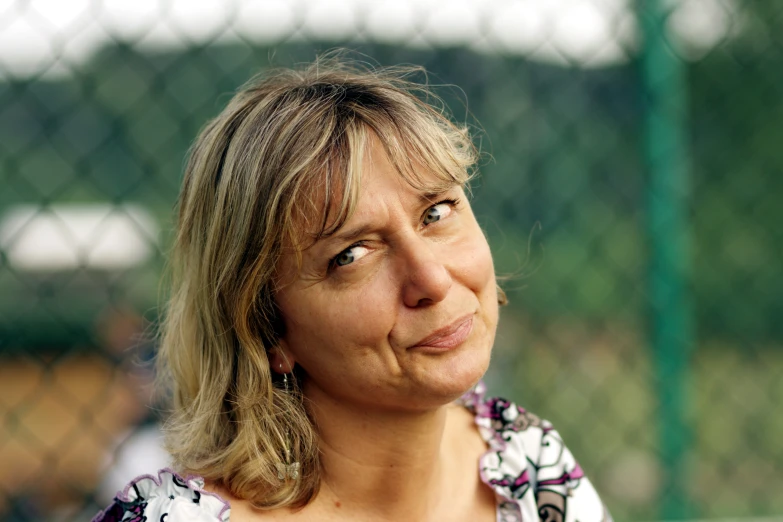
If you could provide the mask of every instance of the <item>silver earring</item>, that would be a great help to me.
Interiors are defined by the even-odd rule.
[[[288,479],[295,480],[299,478],[300,462],[295,462],[291,463],[290,433],[286,427],[285,440],[285,463],[277,463],[276,467],[279,480],[284,481]],[[283,383],[286,394],[290,393],[287,373],[283,373]],[[282,369],[282,363],[278,366]]]

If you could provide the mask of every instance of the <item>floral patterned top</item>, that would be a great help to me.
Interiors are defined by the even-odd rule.
[[[498,501],[497,522],[612,522],[611,517],[588,479],[550,423],[504,399],[485,397],[485,385],[481,383],[461,398],[461,403],[474,413],[477,427],[490,448],[479,460],[479,472],[482,480],[494,490]],[[156,476],[144,475],[134,480],[116,496],[112,504],[94,517],[92,522],[230,522],[230,505],[216,494],[204,490],[204,480],[197,476],[182,477],[170,469],[163,469]]]

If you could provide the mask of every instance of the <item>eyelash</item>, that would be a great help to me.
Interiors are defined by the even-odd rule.
[[[363,241],[357,241],[339,252],[329,260],[327,269],[329,273],[338,268],[336,261],[338,257],[348,250],[360,246],[362,246],[366,243]],[[460,202],[460,198],[447,198],[436,203],[427,208],[424,215],[432,208],[442,204],[447,204],[451,207],[454,208],[458,206]]]
[[[443,204],[447,204],[451,207],[454,208],[458,206],[460,202],[460,198],[449,198],[440,201],[427,209],[428,210],[433,207],[436,206]]]

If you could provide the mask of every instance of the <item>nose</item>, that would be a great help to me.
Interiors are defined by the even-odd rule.
[[[406,245],[403,251],[403,256],[405,269],[403,280],[403,303],[410,308],[426,306],[442,301],[447,295],[452,283],[452,277],[446,265],[443,249],[439,249],[438,245],[418,236]]]

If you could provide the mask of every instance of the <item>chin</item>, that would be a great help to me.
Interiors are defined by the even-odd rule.
[[[490,357],[490,349],[457,350],[447,354],[443,354],[436,357],[422,368],[424,372],[418,377],[420,391],[416,394],[432,406],[442,406],[457,400],[479,382],[488,369]]]

